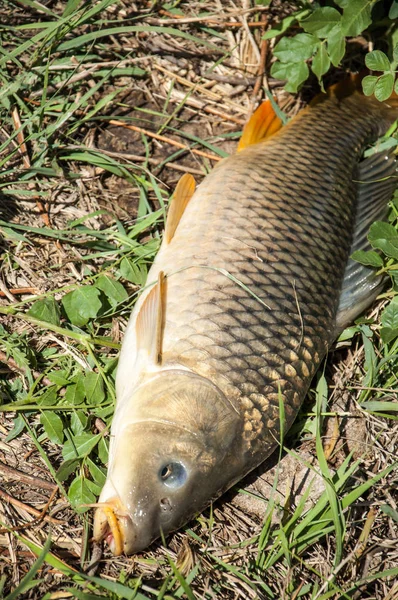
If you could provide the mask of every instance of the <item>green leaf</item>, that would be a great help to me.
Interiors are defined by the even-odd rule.
[[[366,96],[371,96],[374,92],[375,88],[378,78],[377,76],[371,76],[369,75],[364,77],[362,81],[362,85],[363,91]]]
[[[100,404],[104,400],[105,396],[102,376],[98,373],[92,372],[88,372],[85,377],[84,380],[85,395],[89,404]]]
[[[16,438],[23,432],[26,427],[26,424],[24,419],[22,415],[18,415],[13,421],[13,428],[8,434],[4,441],[8,442],[11,441]]]
[[[46,406],[46,407],[55,405],[56,404],[58,399],[57,392],[55,388],[55,386],[51,386],[51,387],[47,389],[38,397],[37,398],[37,404],[40,406]]]
[[[104,465],[108,462],[108,458],[109,448],[107,440],[103,437],[102,437],[98,445],[98,454],[99,458]]]
[[[381,317],[381,324],[385,327],[391,329],[398,329],[398,298],[396,295],[392,300],[388,306],[383,310]]]
[[[398,402],[376,401],[365,401],[360,404],[361,408],[363,408],[371,412],[385,412],[383,413],[392,412],[398,412]]]
[[[398,511],[393,508],[392,506],[384,504],[380,506],[380,510],[385,513],[385,514],[391,518],[397,523],[398,523]]]
[[[313,59],[311,68],[317,77],[320,82],[322,77],[329,69],[330,67],[330,59],[327,53],[326,49],[325,44],[321,43],[319,46],[317,51]]]
[[[43,427],[49,439],[53,442],[58,444],[62,444],[64,440],[64,426],[62,420],[55,412],[51,411],[46,411],[41,414],[40,418],[40,422]]]
[[[138,265],[132,261],[125,257],[124,257],[120,264],[119,270],[120,276],[127,280],[133,283],[138,285],[142,285],[146,282],[147,274],[147,270],[144,265]]]
[[[388,19],[394,20],[398,18],[398,0],[393,0],[393,1],[390,8],[388,17],[390,18]],[[398,59],[394,59],[397,60],[398,60]]]
[[[392,341],[398,337],[398,329],[394,329],[386,328],[382,327],[380,330],[380,334],[382,341],[386,344],[390,343]]]
[[[87,504],[91,504],[96,501],[96,497],[91,491],[87,485],[85,480],[82,476],[77,476],[73,481],[70,486],[68,492],[68,497],[75,510],[83,512],[89,509],[81,505]]]
[[[341,16],[340,12],[334,8],[326,6],[324,7],[315,9],[309,16],[301,21],[301,25],[306,32],[316,35],[320,39],[328,37],[333,32],[340,28]]]
[[[87,487],[94,495],[99,496],[101,492],[103,486],[100,485],[94,481],[91,480],[87,478],[85,481]]]
[[[302,83],[309,77],[309,70],[307,65],[305,62],[288,64],[284,64],[278,61],[271,66],[271,76],[283,80],[287,80],[285,87],[286,90],[293,93],[297,92]]]
[[[395,83],[394,90],[397,95],[398,93],[398,78]]]
[[[393,51],[393,60],[396,62],[398,62],[398,44],[394,46]],[[398,12],[398,0],[397,1],[397,14]]]
[[[340,63],[344,56],[345,52],[345,48],[346,44],[345,37],[342,33],[341,28],[338,28],[328,36],[327,43],[328,53],[331,61],[333,65],[337,67]]]
[[[70,474],[74,472],[76,468],[79,463],[79,460],[75,458],[71,459],[69,459],[62,462],[56,473],[56,476],[59,481],[65,481],[70,475]]]
[[[75,383],[67,386],[66,391],[64,398],[66,404],[71,405],[77,405],[82,404],[85,398],[85,390],[84,381],[83,377],[79,377]]]
[[[353,326],[347,328],[342,332],[338,338],[339,343],[340,342],[352,339],[358,332],[359,330],[357,326]]]
[[[378,221],[373,223],[369,231],[368,238],[373,248],[381,249],[386,255],[397,260],[398,260],[398,234],[393,226],[388,223]]]
[[[101,434],[94,435],[90,433],[86,432],[79,435],[74,436],[72,440],[67,440],[62,451],[63,460],[67,460],[86,457],[93,449],[98,443],[102,437]]]
[[[343,8],[343,14],[341,23],[343,32],[346,36],[356,36],[363,32],[371,23],[371,7],[375,0],[338,0],[336,3]]]
[[[36,301],[29,310],[27,314],[42,321],[48,322],[58,326],[60,325],[60,312],[58,304],[52,296]]]
[[[109,300],[110,304],[114,307],[129,298],[127,292],[121,283],[107,275],[100,275],[96,283],[96,287],[103,291]]]
[[[67,379],[68,371],[64,370],[58,370],[56,371],[52,371],[47,374],[48,379],[53,383],[59,386],[63,386],[69,384],[71,380]]]
[[[62,299],[63,307],[68,318],[72,324],[81,327],[87,323],[90,318],[95,318],[101,307],[101,302],[99,298],[100,292],[96,287],[89,285],[85,285],[65,295]]]
[[[285,18],[274,27],[265,32],[262,38],[266,40],[271,39],[280,35],[286,31],[289,27],[297,22],[299,17],[300,13],[308,14],[309,10],[303,10],[292,14]]]
[[[72,431],[74,435],[78,435],[82,433],[87,425],[88,419],[85,413],[81,410],[74,411],[71,416],[70,425]]]
[[[376,71],[389,71],[391,66],[388,58],[385,53],[379,50],[375,50],[366,54],[365,59],[365,63],[367,67],[371,70]]]
[[[377,252],[373,251],[366,251],[358,250],[353,253],[351,257],[354,260],[366,266],[379,267],[383,267],[383,260],[381,256]]]
[[[313,54],[319,42],[315,36],[303,33],[302,33],[290,38],[285,37],[279,41],[274,50],[274,55],[283,63],[302,63],[302,61],[309,59]]]
[[[393,91],[394,83],[394,75],[390,72],[391,73],[386,73],[379,77],[376,83],[374,93],[376,99],[382,102],[388,99],[391,95]]]
[[[90,458],[87,458],[86,463],[89,469],[91,475],[95,483],[101,486],[105,485],[106,477],[106,469],[102,468],[101,468],[94,463]]]

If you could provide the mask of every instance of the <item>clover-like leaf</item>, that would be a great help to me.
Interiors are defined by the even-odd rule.
[[[390,18],[388,19],[394,20],[398,18],[398,0],[393,0],[392,4],[391,4],[388,17]],[[397,60],[398,60],[398,59],[394,59]]]
[[[368,251],[358,250],[353,253],[351,257],[354,260],[365,266],[378,267],[383,267],[383,260],[381,256],[377,252],[373,251]]]
[[[370,76],[365,76],[362,81],[362,85],[363,91],[366,96],[371,96],[374,92],[375,88],[378,78],[377,76],[372,76],[368,75]]]
[[[388,256],[398,260],[398,234],[395,229],[391,224],[381,221],[375,221],[370,228],[368,238],[373,248],[380,249]]]
[[[394,75],[390,72],[391,73],[386,73],[379,77],[377,81],[375,86],[374,93],[375,97],[381,102],[385,101],[390,97],[393,91],[394,85]]]
[[[390,63],[388,58],[385,53],[379,50],[375,50],[366,54],[365,59],[365,63],[367,67],[371,70],[376,71],[386,71],[390,70]]]

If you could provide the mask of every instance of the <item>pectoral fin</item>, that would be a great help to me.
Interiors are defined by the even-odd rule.
[[[371,249],[367,236],[370,225],[376,220],[385,220],[388,213],[388,204],[397,186],[398,177],[397,164],[394,156],[383,153],[378,153],[362,161],[359,165],[355,179],[358,183],[357,217],[350,255],[355,251],[360,250],[366,251]],[[358,316],[369,306],[379,293],[383,285],[383,278],[376,275],[374,269],[364,266],[350,258],[346,268],[336,322],[336,336],[353,320]]]
[[[167,218],[165,232],[165,239],[167,243],[171,242],[184,211],[195,191],[196,183],[194,177],[189,174],[184,174],[179,180],[174,193],[172,197]]]
[[[140,309],[136,322],[137,347],[138,355],[142,352],[147,352],[153,364],[159,364],[161,360],[165,297],[165,282],[164,273],[160,272],[156,283],[146,297]]]
[[[282,126],[282,122],[275,112],[270,101],[267,100],[258,107],[244,127],[242,135],[238,145],[237,152],[238,152],[249,146],[262,141],[275,134]]]

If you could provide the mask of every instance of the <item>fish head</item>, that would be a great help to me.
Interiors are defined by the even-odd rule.
[[[234,481],[239,470],[236,445],[240,437],[235,435],[240,423],[239,414],[218,388],[208,380],[188,372],[172,370],[155,377],[137,390],[131,399],[131,405],[134,418],[129,420],[127,412],[122,419],[118,414],[112,432],[112,443],[107,479],[101,494],[94,522],[94,539],[100,540],[106,538],[113,554],[131,554],[145,548],[155,539],[181,526],[219,495]]]

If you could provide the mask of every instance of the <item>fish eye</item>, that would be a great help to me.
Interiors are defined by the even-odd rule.
[[[162,482],[168,487],[176,489],[181,487],[185,482],[187,478],[187,471],[183,464],[179,462],[171,462],[162,466],[159,472],[159,477]]]

